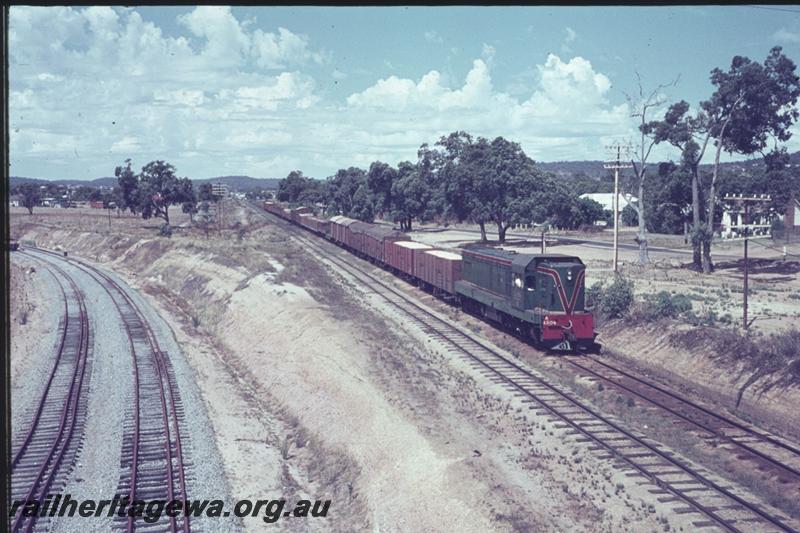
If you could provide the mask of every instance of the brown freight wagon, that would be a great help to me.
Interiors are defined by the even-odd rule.
[[[345,246],[350,246],[350,226],[359,222],[357,220],[339,215],[330,218],[330,235],[333,240]]]
[[[312,215],[308,213],[298,215],[297,221],[299,225],[312,230],[316,229],[311,221]]]
[[[274,202],[268,202],[270,201],[264,203],[264,209],[271,213],[279,216],[283,216],[283,208],[278,204]]]
[[[384,262],[384,247],[386,242],[391,242],[402,239],[408,239],[405,235],[390,228],[362,222],[350,225],[351,233],[351,237],[350,246],[359,253],[367,257],[380,262]]]
[[[415,256],[415,275],[425,284],[434,289],[434,293],[440,290],[450,294],[455,294],[455,282],[461,279],[461,275],[462,259],[460,254],[448,251],[435,249],[423,251]]]
[[[393,268],[409,276],[415,277],[414,266],[415,268],[415,256],[420,254],[426,250],[434,249],[429,245],[410,240],[400,240],[402,241],[387,242],[385,245],[385,262]]]
[[[326,219],[322,219],[314,217],[311,217],[310,220],[313,225],[314,225],[315,229],[319,234],[324,235],[329,235],[330,221]]]
[[[327,235],[329,232],[330,221],[323,219],[319,219],[308,213],[299,215],[299,224],[319,234]]]
[[[291,210],[291,219],[296,223],[300,224],[300,215],[305,214],[312,214],[311,208],[303,207],[298,207]]]
[[[347,245],[358,253],[367,256],[364,243],[364,235],[370,224],[361,221],[357,221],[349,226],[349,238]]]

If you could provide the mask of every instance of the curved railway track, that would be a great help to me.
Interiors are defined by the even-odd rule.
[[[774,476],[781,485],[794,484],[794,491],[800,491],[800,448],[775,436],[722,415],[675,393],[659,385],[632,374],[611,364],[590,356],[562,357],[586,376],[599,380],[641,399],[652,405],[668,412],[694,430],[698,430],[703,437],[715,440],[716,444],[731,448],[737,459],[752,461],[760,472]]]
[[[351,261],[347,261],[295,231],[294,237],[360,282],[431,336],[436,338],[453,353],[459,354],[483,374],[517,394],[539,414],[547,415],[578,442],[585,443],[602,458],[617,459],[616,467],[629,471],[625,475],[643,478],[644,482],[653,486],[649,492],[660,496],[659,501],[686,505],[673,509],[677,513],[696,513],[699,519],[692,522],[695,528],[716,526],[732,532],[759,531],[800,532],[800,527],[789,518],[757,501],[712,473],[679,457],[644,435],[626,428],[613,419],[600,413],[569,390],[553,383],[538,372],[525,368],[467,332],[422,306],[405,294]],[[276,216],[260,211],[266,219],[277,220]],[[280,219],[287,228],[290,222]]]
[[[66,482],[80,447],[86,414],[88,384],[86,379],[90,365],[91,330],[84,296],[71,276],[58,265],[36,258],[38,262],[45,264],[48,271],[56,281],[64,306],[63,318],[59,326],[59,339],[53,367],[49,374],[29,427],[15,442],[11,464],[12,480],[12,500],[43,501],[50,492],[60,491]],[[11,532],[31,532],[37,526],[45,526],[48,517],[24,516],[20,508],[11,525]]]
[[[138,305],[121,285],[105,273],[80,260],[68,259],[48,250],[36,249],[43,254],[65,261],[84,271],[100,285],[111,299],[121,318],[133,360],[133,404],[130,417],[126,419],[123,437],[122,456],[120,462],[121,473],[117,493],[127,495],[131,503],[137,500],[187,500],[186,464],[183,454],[182,435],[186,435],[184,412],[173,371],[167,354],[161,350],[156,336]],[[180,513],[176,516],[162,515],[161,523],[147,523],[133,516],[118,517],[115,528],[130,533],[136,530],[182,532],[187,533],[191,530],[189,518]]]

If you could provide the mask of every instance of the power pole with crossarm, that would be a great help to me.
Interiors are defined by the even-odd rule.
[[[615,273],[618,272],[618,247],[619,209],[619,170],[623,168],[630,168],[633,166],[629,163],[624,163],[622,157],[623,149],[626,154],[625,160],[630,160],[627,155],[631,150],[630,145],[617,142],[607,147],[613,157],[604,164],[604,168],[609,169],[614,169],[615,173],[614,186],[613,208],[614,230],[613,253],[613,269]]]

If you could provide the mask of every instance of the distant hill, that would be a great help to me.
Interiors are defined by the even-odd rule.
[[[600,182],[611,173],[603,167],[604,162],[599,160],[536,162],[537,167],[547,172],[551,172],[560,178],[572,181],[576,176],[583,175],[578,181],[582,183],[594,181]],[[262,189],[277,190],[280,178],[257,178],[241,175],[232,176],[222,176],[205,179],[192,179],[196,185],[209,182],[224,183],[233,191],[245,192]],[[77,186],[81,185],[95,187],[113,187],[118,183],[115,177],[103,177],[92,180],[60,179],[55,180],[12,176],[9,183],[12,188],[19,184],[27,182],[50,183]],[[722,163],[721,170],[729,172],[751,172],[756,171],[763,167],[763,157],[742,161]],[[790,155],[790,165],[795,166],[800,166],[800,152],[795,152]],[[704,170],[710,169],[711,164],[701,165]],[[652,164],[658,164],[655,160]]]
[[[597,179],[606,174],[607,170],[603,168],[604,162],[599,160],[595,161],[572,161],[542,162],[536,161],[536,166],[541,169],[547,172],[551,172],[559,177],[570,177],[582,173]]]
[[[604,168],[604,161],[594,160],[596,161],[578,161],[536,162],[536,166],[545,171],[554,173],[557,177],[570,178],[582,173],[588,177],[599,180],[612,172]],[[721,170],[725,172],[751,172],[759,170],[765,166],[762,157],[732,162],[725,162],[720,165]],[[800,151],[790,154],[790,165],[795,166],[800,166]],[[711,171],[713,164],[702,164],[701,170]],[[657,165],[659,161],[651,161],[650,165]]]
[[[63,185],[98,187],[112,187],[117,184],[117,177],[103,177],[92,180],[62,179],[58,179],[54,180],[50,179],[22,177],[12,176],[10,178],[10,187],[14,187],[20,184],[27,183],[37,183],[41,184],[52,183]]]
[[[233,191],[245,192],[262,189],[277,189],[280,180],[276,178],[255,178],[247,176],[221,176],[207,179],[192,179],[195,186],[205,183],[224,183]],[[34,178],[10,176],[10,185],[11,188],[24,183],[37,183],[41,184],[52,183],[70,186],[107,187],[114,187],[117,183],[117,178],[113,177],[104,177],[91,180],[64,179],[50,180],[39,178]]]

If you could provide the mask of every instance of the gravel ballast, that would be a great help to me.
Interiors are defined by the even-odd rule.
[[[84,294],[90,321],[91,340],[88,408],[80,452],[63,492],[76,500],[111,500],[118,491],[124,420],[131,415],[134,403],[133,368],[129,342],[118,311],[108,293],[93,276],[70,262],[42,254],[36,254],[44,261],[56,263],[70,275]],[[195,381],[194,371],[188,365],[169,327],[145,301],[119,277],[103,269],[127,292],[148,320],[162,350],[167,353],[173,369],[184,411],[184,417],[181,425],[183,454],[190,500],[223,500],[226,510],[231,510],[235,502],[231,500],[208,417]],[[47,526],[48,531],[63,532],[109,532],[113,526],[113,519],[104,516],[88,518],[76,517],[55,518]],[[14,390],[14,398],[21,407],[42,393],[45,377],[41,372],[28,374]],[[238,518],[232,516],[216,518],[198,517],[191,520],[192,529],[206,531],[240,531]],[[41,360],[50,360],[50,367],[35,365],[47,369],[51,368],[59,315],[63,313],[63,300],[53,300],[55,305],[48,305],[49,319],[55,321],[51,340],[42,339]],[[14,413],[15,426],[23,427],[26,413],[18,408]],[[25,260],[43,269],[44,265],[26,257]],[[52,294],[59,290],[51,277]]]

